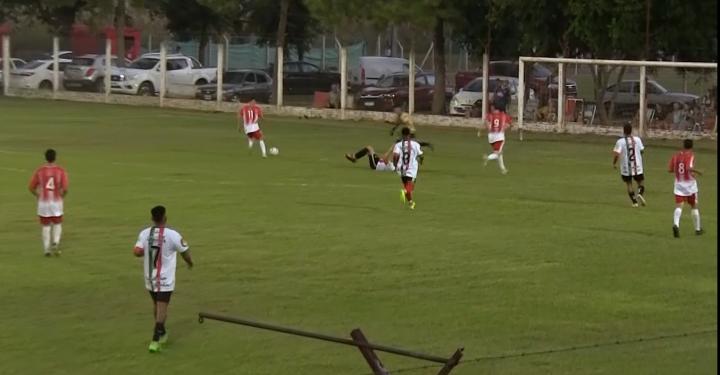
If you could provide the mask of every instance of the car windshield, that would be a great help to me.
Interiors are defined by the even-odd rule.
[[[33,61],[23,66],[23,69],[36,69],[46,63],[42,61]]]
[[[403,81],[407,86],[408,76],[392,75],[391,76],[387,76],[381,79],[377,83],[377,87],[385,88],[402,86]]]
[[[72,65],[83,66],[92,66],[94,62],[94,59],[92,58],[76,58],[72,60]]]
[[[228,83],[234,83],[239,84],[243,82],[243,78],[245,74],[244,72],[226,72],[223,77],[224,81]]]
[[[648,88],[651,94],[665,94],[669,91],[658,83],[653,81],[649,83]]]
[[[142,58],[132,62],[128,67],[132,69],[149,70],[153,68],[154,68],[158,61],[157,59],[146,58]]]
[[[533,65],[533,75],[537,77],[547,77],[552,75],[552,71],[551,71],[546,67],[540,64],[537,63]]]
[[[474,92],[481,92],[482,90],[482,79],[476,79],[468,83],[463,87],[463,91]]]

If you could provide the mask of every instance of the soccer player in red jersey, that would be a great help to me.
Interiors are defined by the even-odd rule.
[[[700,215],[698,205],[698,187],[695,175],[703,175],[700,171],[695,168],[693,148],[693,141],[690,139],[685,139],[683,143],[684,149],[674,154],[670,161],[668,169],[669,173],[674,173],[675,177],[674,191],[676,206],[673,219],[673,234],[676,238],[680,236],[679,227],[680,220],[684,203],[687,202],[691,208],[691,213],[694,224],[696,235],[700,235],[705,232],[701,229]]]
[[[266,152],[266,146],[264,141],[263,134],[259,126],[259,122],[263,117],[262,109],[257,105],[255,100],[251,99],[247,104],[241,106],[237,115],[238,131],[244,130],[245,133],[248,139],[248,148],[253,149],[254,141],[258,141],[262,154],[263,158],[267,157]],[[243,126],[241,128],[241,121]]]
[[[68,191],[68,179],[65,170],[61,167],[55,164],[56,156],[56,151],[52,149],[48,149],[45,153],[45,158],[47,163],[38,168],[34,173],[29,184],[29,189],[31,193],[37,197],[38,205],[37,211],[42,227],[42,241],[45,256],[50,256],[52,252],[59,256],[61,253],[59,246],[62,231],[63,211],[63,199],[66,195]]]
[[[504,146],[505,138],[504,132],[511,126],[511,117],[492,104],[491,105],[491,113],[489,113],[486,120],[486,124],[488,132],[488,140],[493,150],[492,154],[483,156],[486,166],[489,160],[497,160],[502,174],[507,174],[507,170],[504,164],[503,155],[502,151]],[[478,131],[478,137],[482,133],[480,128]]]

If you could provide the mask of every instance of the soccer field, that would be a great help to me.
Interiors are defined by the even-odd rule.
[[[281,155],[262,160],[256,151],[251,156],[231,114],[0,98],[0,314],[0,374],[144,374],[359,375],[371,373],[357,349],[211,321],[198,325],[198,311],[215,312],[348,337],[351,330],[360,326],[371,341],[446,356],[465,346],[465,360],[452,374],[714,374],[717,370],[717,147],[714,141],[696,142],[696,166],[707,173],[699,181],[704,236],[693,235],[689,209],[684,209],[679,240],[672,237],[673,178],[666,170],[668,160],[681,142],[647,140],[645,153],[648,208],[632,208],[617,171],[611,168],[613,137],[527,134],[523,143],[511,132],[504,156],[510,174],[502,176],[493,162],[483,169],[481,156],[490,150],[485,137],[477,138],[473,130],[419,127],[418,136],[435,144],[435,151],[428,151],[418,179],[414,212],[401,206],[399,178],[394,173],[369,171],[366,161],[351,165],[342,155],[370,143],[383,152],[393,141],[385,124],[268,117],[262,125],[269,146],[278,146]],[[142,281],[142,262],[131,254],[138,232],[148,225],[151,206],[166,204],[170,226],[179,230],[191,246],[196,267],[188,271],[178,259],[177,288],[169,309],[167,349],[155,356],[146,351],[153,329],[152,306]],[[58,149],[58,162],[68,170],[70,183],[60,258],[43,258],[34,200],[26,185],[48,146]],[[480,359],[510,353],[528,352],[685,333],[689,336],[514,358]],[[389,370],[429,364],[380,353]],[[436,374],[437,368],[404,372],[411,375]]]

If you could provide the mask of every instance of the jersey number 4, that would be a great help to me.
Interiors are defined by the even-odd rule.
[[[54,190],[55,188],[55,184],[54,177],[50,177],[46,183],[45,185],[45,189],[48,190]]]

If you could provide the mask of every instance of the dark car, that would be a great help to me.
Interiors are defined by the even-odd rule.
[[[312,94],[316,91],[330,92],[333,84],[340,84],[341,77],[339,73],[333,72],[324,72],[316,65],[302,61],[295,62],[287,62],[283,64],[283,91],[287,94]]]
[[[245,102],[254,98],[257,102],[269,103],[272,90],[272,80],[268,74],[260,70],[243,69],[245,70],[238,70],[228,71],[223,74],[223,100],[235,102]],[[216,100],[217,80],[214,83],[198,86],[195,97],[204,100]]]
[[[366,87],[360,93],[358,100],[357,107],[361,109],[383,111],[390,111],[397,107],[407,109],[409,94],[409,77],[408,73],[397,73],[385,76],[378,80],[375,86]],[[420,110],[428,110],[432,107],[435,79],[434,73],[422,73],[415,76],[415,109]],[[446,92],[446,101],[449,101],[452,94],[451,92]]]
[[[550,69],[543,65],[538,63],[525,63],[526,72],[529,68],[530,79],[526,83],[527,87],[534,90],[537,96],[557,98],[558,78]],[[507,61],[493,61],[489,63],[489,75],[498,76],[518,77],[519,73],[518,61]],[[482,77],[482,70],[475,71],[457,72],[455,79],[456,88],[464,87],[469,82],[478,77]],[[573,97],[577,95],[577,85],[574,80],[565,78],[565,95]]]
[[[699,96],[691,94],[675,92],[671,92],[654,80],[647,80],[646,88],[647,98],[647,107],[651,106],[660,109],[662,113],[666,114],[672,112],[676,103],[682,106],[692,107],[698,104],[699,100]],[[617,95],[614,100],[615,104],[615,111],[625,115],[631,116],[638,111],[640,96],[640,80],[624,80],[618,84],[608,86],[603,97],[603,103],[608,109],[613,96],[617,87]]]

